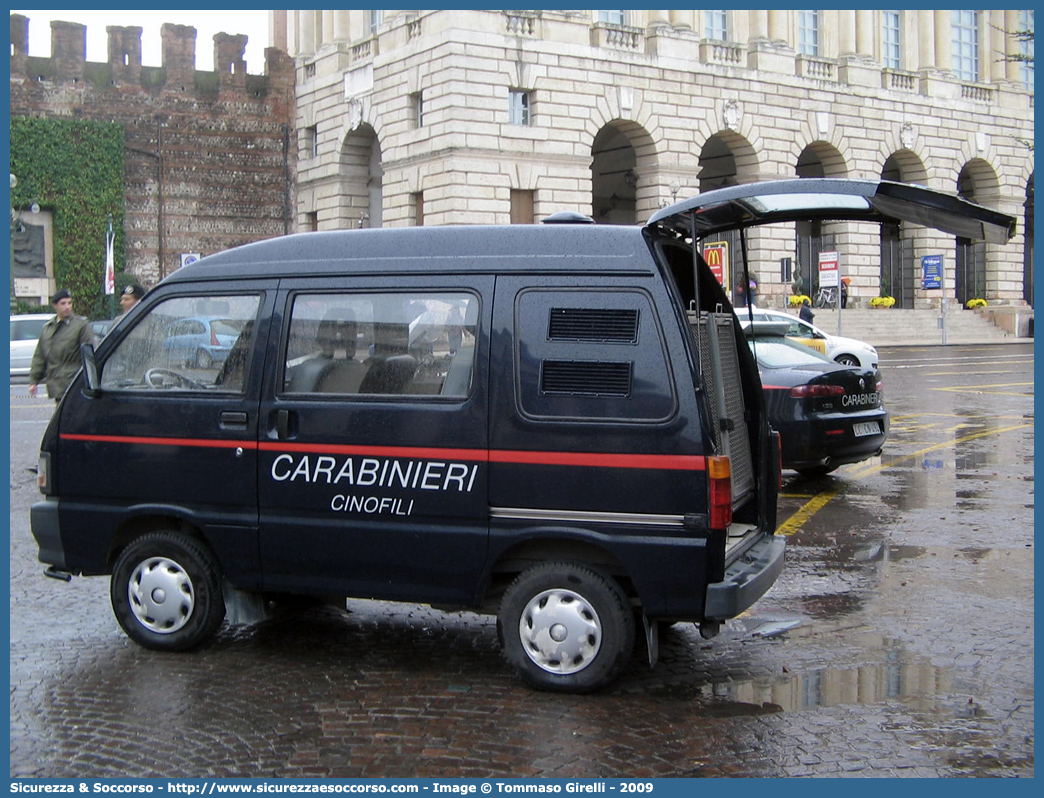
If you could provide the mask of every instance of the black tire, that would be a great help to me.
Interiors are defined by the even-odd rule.
[[[841,354],[834,358],[835,362],[847,366],[861,366],[858,360],[855,356],[848,354]]]
[[[610,683],[627,663],[634,648],[635,622],[627,597],[613,580],[585,566],[569,562],[553,562],[535,566],[521,573],[504,592],[497,618],[497,627],[504,658],[527,684],[542,690],[580,693],[592,691]]]
[[[215,558],[205,546],[190,536],[178,532],[160,531],[144,535],[127,546],[117,560],[110,582],[110,596],[114,614],[127,635],[138,644],[149,649],[167,651],[184,651],[198,646],[215,635],[225,616],[221,574]]]
[[[208,369],[212,367],[213,363],[213,357],[205,350],[201,349],[197,351],[195,359],[195,367],[202,369]]]

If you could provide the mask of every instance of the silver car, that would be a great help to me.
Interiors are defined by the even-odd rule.
[[[10,376],[28,376],[30,370],[32,357],[35,351],[39,337],[45,323],[55,315],[51,313],[10,316],[11,343],[10,348]]]

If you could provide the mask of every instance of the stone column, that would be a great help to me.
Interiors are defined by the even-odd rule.
[[[950,10],[935,10],[934,15],[934,39],[935,65],[940,71],[952,72],[952,15]]]
[[[348,42],[351,40],[350,29],[350,13],[347,9],[334,11],[333,28],[333,40],[337,42]]]
[[[935,13],[931,10],[919,10],[915,12],[918,18],[918,34],[919,40],[916,52],[919,58],[916,68],[920,71],[934,71],[938,66],[936,55],[934,31],[935,25]]]
[[[691,10],[673,10],[669,12],[671,26],[677,29],[695,30],[695,22],[696,12]]]
[[[294,15],[297,19],[299,27],[299,34],[298,38],[299,50],[298,55],[310,56],[314,54],[316,49],[316,28],[313,10],[299,10],[294,12]]]
[[[324,45],[330,43],[334,38],[334,17],[335,11],[331,10],[324,10],[320,12],[320,27],[316,39],[316,50],[320,49]]]
[[[670,27],[670,18],[671,12],[668,10],[649,10],[645,12],[647,15],[647,28],[662,27]]]
[[[858,50],[856,32],[856,10],[838,10],[838,48],[837,55],[841,58],[849,58],[860,54]]]
[[[855,24],[856,54],[863,58],[873,59],[875,51],[875,36],[880,36],[879,26],[874,24],[874,11],[863,9],[855,11]]]
[[[770,9],[768,12],[768,35],[770,40],[774,43],[786,43],[793,47],[794,43],[789,40],[789,19],[792,12],[781,10],[774,10]]]
[[[1004,12],[1004,28],[1009,35],[1005,36],[1004,54],[1021,53],[1021,43],[1012,35],[1020,29],[1020,10],[1009,10]],[[1018,84],[1022,83],[1021,63],[1015,61],[1004,62],[1006,77],[1008,81]]]
[[[750,41],[767,41],[769,37],[769,23],[767,10],[753,10],[748,12],[749,16],[749,26],[750,30],[749,37]]]

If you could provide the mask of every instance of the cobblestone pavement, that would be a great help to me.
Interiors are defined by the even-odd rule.
[[[105,579],[75,579],[69,584],[43,578],[28,528],[28,505],[37,498],[30,467],[50,406],[32,402],[12,385],[11,458],[11,776],[64,777],[164,776],[393,777],[1033,776],[1033,417],[1031,346],[1005,346],[1002,352],[966,347],[881,352],[894,429],[885,456],[810,483],[788,477],[779,513],[790,539],[787,566],[779,582],[749,615],[729,623],[720,637],[706,642],[688,624],[671,627],[661,637],[661,662],[652,670],[639,657],[613,688],[587,697],[532,692],[515,680],[499,657],[494,620],[466,613],[447,614],[416,605],[350,602],[347,611],[324,607],[290,609],[255,627],[225,627],[213,645],[192,654],[168,655],[141,650],[123,636],[110,612]]]

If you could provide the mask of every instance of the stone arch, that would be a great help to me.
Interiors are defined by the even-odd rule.
[[[801,175],[798,170],[799,164],[803,170],[808,163],[819,163],[824,173],[818,176],[840,178],[849,177],[852,170],[851,164],[857,161],[850,147],[850,138],[844,135],[846,129],[843,124],[838,124],[832,112],[810,112],[797,118],[799,127],[789,144],[790,161],[795,165],[795,174]],[[782,160],[786,160],[785,152]],[[803,176],[817,176],[809,174]]]
[[[710,135],[699,150],[697,179],[700,193],[722,188],[757,181],[759,173],[757,156],[751,143],[736,131],[725,129]],[[739,231],[731,231],[716,237],[716,241],[704,242],[704,250],[709,263],[737,306],[745,304],[748,294],[746,289],[740,290],[741,282],[740,270],[742,263]],[[760,232],[755,232],[751,237],[760,240]],[[757,268],[753,276],[757,283]]]
[[[656,147],[650,134],[638,123],[623,119],[615,119],[602,127],[594,137],[591,145],[592,213],[597,222],[615,224],[634,224],[651,214],[656,207],[653,177],[657,169]]]
[[[811,296],[819,286],[819,256],[821,252],[841,249],[850,227],[844,223],[832,223],[817,221],[802,221],[794,223],[795,247],[795,285],[800,293]],[[838,178],[847,176],[849,169],[845,158],[837,147],[825,140],[814,140],[797,153],[794,163],[795,175],[800,178]],[[848,273],[852,264],[842,262],[842,272]],[[846,257],[852,254],[848,247],[844,247]]]
[[[606,128],[611,126],[626,136],[634,150],[635,161],[634,172],[638,179],[634,189],[635,204],[634,215],[635,221],[644,221],[663,204],[663,197],[673,176],[677,179],[675,166],[671,166],[671,174],[664,173],[665,137],[659,123],[659,113],[662,109],[662,102],[645,102],[644,91],[632,87],[616,85],[606,87],[601,95],[597,96],[585,125],[586,135],[590,137],[592,155],[596,152],[595,139],[606,136]],[[598,207],[591,206],[593,214],[597,215]],[[592,199],[597,192],[592,184]],[[596,174],[592,165],[592,175]]]
[[[884,159],[880,177],[885,180],[910,183],[925,184],[928,179],[928,170],[922,159],[914,152],[908,149],[901,149],[893,152]]]
[[[737,132],[729,130],[720,130],[707,138],[700,150],[698,179],[700,193],[718,188],[752,182],[758,179],[760,171],[756,152],[751,142]]]
[[[381,164],[381,147],[376,131],[368,123],[358,122],[342,139],[338,163],[338,227],[344,228],[361,227],[383,227],[383,170]]]
[[[802,149],[795,161],[795,174],[799,177],[831,177],[836,178],[847,177],[849,169],[845,158],[839,149],[829,142],[818,140],[812,142]]]
[[[897,308],[915,308],[918,291],[918,273],[917,262],[918,240],[923,238],[923,228],[902,224],[885,223],[880,226],[879,243],[880,254],[878,276],[880,294],[894,297]],[[920,157],[909,149],[901,149],[885,157],[880,174],[881,179],[890,181],[925,184],[928,179],[927,169]]]
[[[962,305],[972,298],[995,299],[999,267],[994,247],[985,242],[957,237],[955,251],[954,295]],[[983,158],[973,157],[964,164],[956,178],[956,191],[961,197],[985,206],[996,207],[1000,201],[1000,180],[994,168]]]

